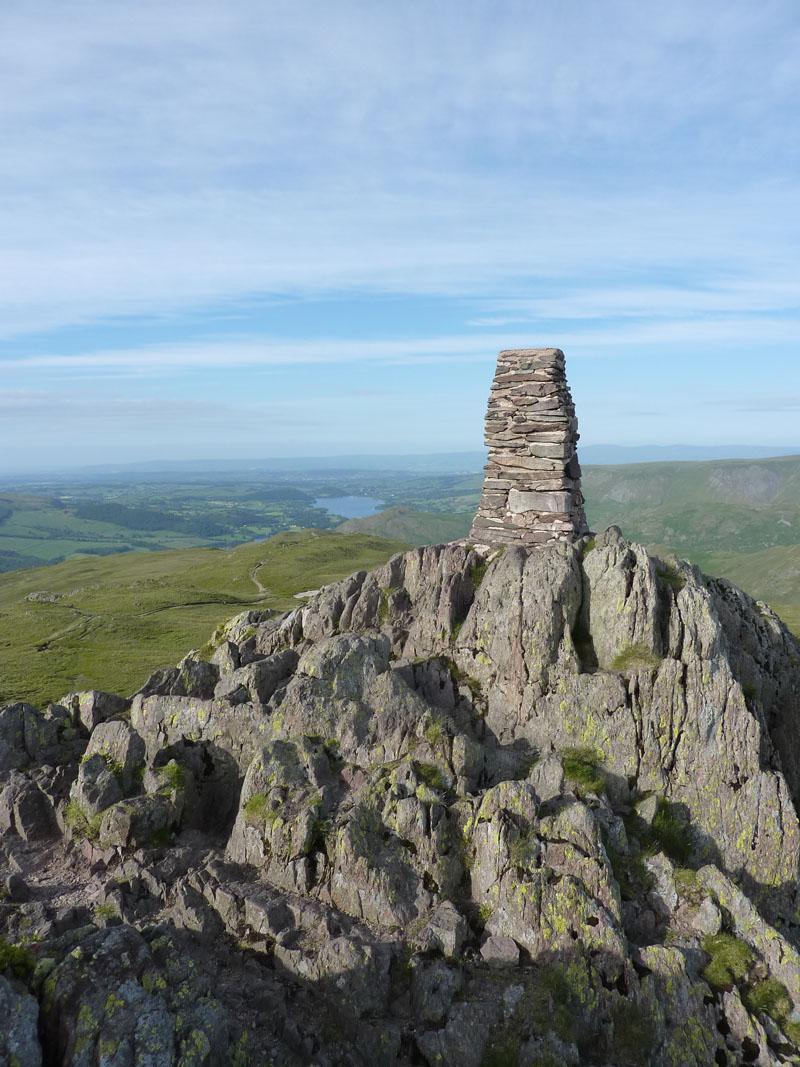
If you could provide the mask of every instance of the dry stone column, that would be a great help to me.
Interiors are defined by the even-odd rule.
[[[470,535],[471,541],[488,545],[510,543],[525,545],[574,540],[588,533],[580,484],[581,471],[575,448],[579,437],[574,407],[566,379],[564,353],[559,349],[521,349],[500,352],[488,406],[485,441],[490,450],[481,499]]]

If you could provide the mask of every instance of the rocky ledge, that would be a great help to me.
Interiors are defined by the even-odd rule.
[[[767,606],[675,559],[657,560],[612,529],[592,541],[483,553],[461,543],[419,549],[329,586],[285,616],[241,615],[176,667],[156,674],[131,701],[98,693],[73,694],[42,711],[20,702],[0,709],[0,875],[0,1064],[32,1065],[414,1065],[476,1067],[774,1064],[800,1062],[800,937],[798,925],[800,645]]]

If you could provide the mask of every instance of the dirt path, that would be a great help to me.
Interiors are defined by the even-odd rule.
[[[265,561],[260,561],[254,565],[249,575],[250,578],[256,586],[260,594],[263,596],[270,594],[270,590],[264,586],[262,584],[257,576],[257,573],[261,566],[265,565]]]

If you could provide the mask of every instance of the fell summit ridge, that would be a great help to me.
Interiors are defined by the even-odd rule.
[[[575,449],[577,433],[557,349],[500,355],[501,401],[487,478],[509,486],[487,486],[474,540],[415,549],[330,584],[289,613],[247,612],[220,629],[205,648],[153,676],[131,700],[98,693],[75,693],[42,711],[21,702],[0,708],[0,864],[8,899],[1,903],[0,1050],[24,1067],[217,1067],[301,1067],[707,1067],[800,1062],[800,749],[800,643],[763,603],[675,558],[658,559],[611,527],[591,540],[586,534]],[[532,406],[550,396],[559,428],[542,430]],[[536,510],[512,510],[513,494],[539,495]],[[495,478],[495,456],[508,459],[508,478]],[[542,502],[560,493],[558,513]]]

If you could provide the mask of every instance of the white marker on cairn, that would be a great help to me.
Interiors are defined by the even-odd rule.
[[[572,541],[589,534],[580,487],[581,469],[577,458],[578,424],[565,373],[565,358],[561,349],[523,349],[500,351],[488,405],[485,442],[490,449],[482,495],[470,534],[470,541],[490,545],[509,544],[532,545],[558,541]]]

